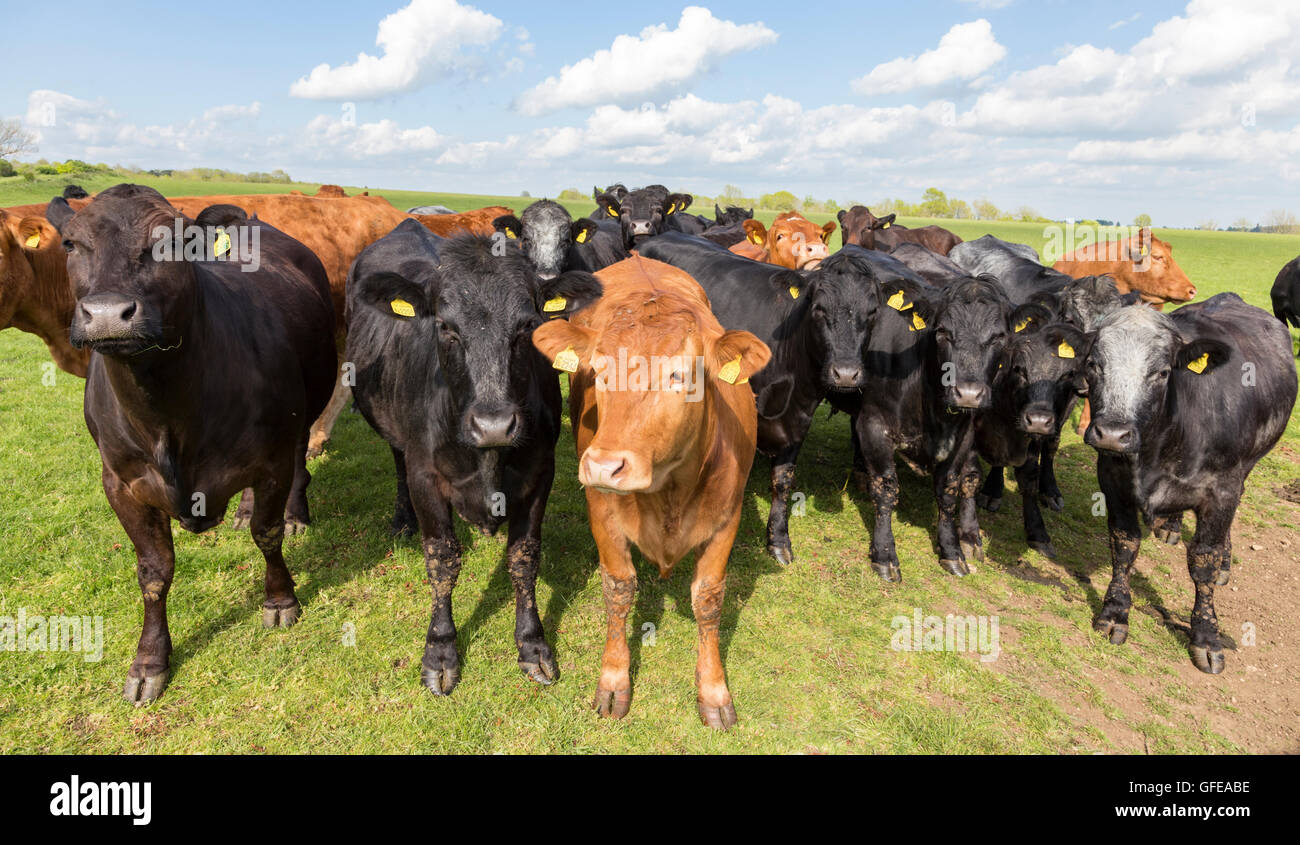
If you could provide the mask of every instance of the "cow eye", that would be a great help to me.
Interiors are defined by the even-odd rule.
[[[440,339],[449,346],[456,345],[459,341],[459,336],[456,331],[443,321],[439,320],[437,326],[439,331]]]
[[[73,252],[75,247],[73,242],[69,239],[65,239],[61,242],[65,252],[70,253],[69,254]]]

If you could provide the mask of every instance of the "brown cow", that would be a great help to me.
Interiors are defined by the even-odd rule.
[[[1114,279],[1121,295],[1135,290],[1145,302],[1161,311],[1166,303],[1183,303],[1195,298],[1197,289],[1174,259],[1170,243],[1155,238],[1148,226],[1126,241],[1097,244],[1066,254],[1053,265],[1054,269],[1076,278],[1094,275],[1109,275]]]
[[[439,236],[448,237],[461,233],[492,235],[496,232],[493,222],[498,217],[515,214],[509,207],[492,206],[461,213],[447,214],[411,214],[428,229]]]
[[[0,210],[0,329],[13,327],[39,336],[46,344],[53,360],[61,370],[85,378],[91,350],[73,348],[69,341],[68,331],[76,301],[67,278],[66,257],[59,233],[44,217],[44,207],[36,214],[16,213],[16,209]]]
[[[828,242],[837,225],[832,221],[819,227],[796,212],[787,212],[777,216],[770,229],[765,227],[760,221],[749,219],[742,221],[748,239],[728,248],[733,252],[760,262],[769,263],[796,270],[813,270],[829,255]]]
[[[850,209],[840,211],[837,216],[842,228],[842,244],[855,244],[866,248],[889,252],[902,243],[914,243],[946,256],[952,248],[964,241],[954,233],[937,225],[911,228],[895,223],[896,215],[892,213],[883,217],[874,216],[866,206],[854,206]]]
[[[739,527],[744,487],[755,453],[757,420],[754,395],[745,381],[768,362],[771,351],[756,336],[744,331],[725,331],[711,312],[707,296],[690,275],[667,264],[635,256],[597,272],[605,290],[601,300],[567,320],[552,320],[533,332],[534,345],[558,367],[571,370],[570,407],[593,536],[597,544],[607,617],[607,632],[595,707],[601,715],[621,718],[629,711],[631,691],[625,621],[634,601],[637,579],[631,556],[632,543],[667,577],[677,562],[694,551],[698,560],[690,594],[698,629],[697,683],[699,717],[710,727],[726,729],[737,722],[718,647],[727,563]]]

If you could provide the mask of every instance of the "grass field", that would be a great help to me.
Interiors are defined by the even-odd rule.
[[[1185,632],[1193,595],[1181,547],[1142,545],[1128,645],[1113,648],[1090,628],[1110,573],[1104,518],[1092,515],[1095,453],[1069,431],[1057,467],[1067,502],[1065,513],[1046,515],[1060,557],[1053,562],[1025,549],[1018,500],[1009,493],[999,514],[982,514],[989,558],[966,580],[943,574],[932,549],[935,509],[928,482],[905,471],[896,527],[904,583],[881,583],[868,565],[869,499],[845,484],[850,463],[847,420],[821,410],[797,470],[807,512],[790,520],[797,561],[783,570],[764,553],[768,463],[760,457],[751,476],[723,615],[723,653],[741,724],[727,734],[709,732],[697,721],[693,685],[695,630],[689,603],[690,561],[665,582],[638,559],[641,586],[630,627],[634,692],[631,714],[622,722],[602,721],[588,708],[597,679],[605,625],[600,582],[568,425],[557,452],[557,481],[547,512],[538,600],[563,674],[549,689],[535,686],[516,669],[504,541],[461,529],[466,558],[454,602],[464,680],[448,700],[431,697],[418,681],[430,596],[417,543],[387,536],[395,483],[389,450],[357,414],[343,413],[328,452],[311,464],[314,527],[285,544],[304,613],[296,628],[272,631],[260,628],[262,559],[248,535],[223,525],[201,536],[175,531],[178,566],[168,608],[174,647],[171,685],[157,704],[135,710],[119,698],[138,635],[142,608],[131,549],[99,487],[99,460],[81,417],[82,381],[59,372],[52,387],[42,384],[46,350],[35,337],[11,330],[0,333],[0,612],[103,616],[104,656],[96,663],[66,652],[0,653],[0,752],[145,752],[849,752],[1026,753],[1300,751],[1300,655],[1294,617],[1299,597],[1300,506],[1278,496],[1278,488],[1300,478],[1300,414],[1293,417],[1285,439],[1252,475],[1234,534],[1233,583],[1215,596],[1229,662],[1222,676],[1202,676],[1187,659]],[[1263,307],[1276,271],[1300,251],[1300,237],[1157,230],[1204,295],[1232,289]],[[998,616],[1001,651],[996,661],[945,651],[894,651],[892,618],[921,613]],[[403,207],[431,201],[461,210],[497,202],[521,210],[529,200],[375,190]],[[1042,248],[1040,224],[945,222],[965,238],[992,233]],[[17,186],[0,179],[0,206],[48,198],[62,184]],[[270,186],[201,184],[163,187],[167,193],[244,192]]]

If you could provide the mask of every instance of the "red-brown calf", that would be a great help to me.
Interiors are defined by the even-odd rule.
[[[829,240],[836,227],[835,222],[829,222],[819,227],[796,212],[786,212],[777,217],[769,229],[757,220],[749,219],[742,222],[748,239],[729,248],[731,252],[762,262],[774,264],[793,270],[813,270],[829,255]]]

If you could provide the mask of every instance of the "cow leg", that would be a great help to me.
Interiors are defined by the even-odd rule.
[[[768,524],[768,553],[783,565],[790,565],[794,560],[792,546],[788,531],[789,499],[794,487],[795,465],[802,442],[785,447],[772,458],[771,503]]]
[[[986,476],[982,487],[976,498],[977,505],[991,512],[996,512],[1000,509],[1004,492],[1004,467],[1000,465],[993,465]]]
[[[1158,540],[1170,545],[1176,545],[1181,541],[1182,527],[1182,513],[1162,515],[1154,515],[1151,520],[1151,528],[1153,536]]]
[[[114,474],[105,467],[102,474],[103,485],[107,498],[133,545],[137,556],[137,577],[144,603],[144,619],[136,655],[129,669],[123,693],[126,700],[138,706],[151,702],[160,696],[168,682],[170,653],[172,649],[166,613],[166,600],[173,578],[175,559],[169,516],[162,511],[143,504],[134,498]]]
[[[1057,482],[1054,471],[1054,459],[1059,448],[1060,440],[1059,433],[1050,437],[1043,438],[1039,452],[1039,493],[1040,501],[1054,511],[1061,512],[1064,508],[1064,499]]]
[[[282,545],[285,532],[285,507],[293,482],[291,477],[270,479],[256,488],[251,530],[254,541],[266,560],[265,591],[262,619],[264,628],[287,628],[296,623],[300,615],[300,606],[294,591],[294,582],[285,563],[282,551]]]
[[[871,476],[867,464],[858,432],[855,413],[851,419],[851,445],[853,457],[853,466],[851,475],[855,488],[862,493],[869,493]]]
[[[626,620],[635,599],[637,578],[627,537],[615,527],[593,517],[591,528],[597,547],[607,622],[606,640],[602,658],[601,671],[593,706],[600,715],[620,719],[628,713],[631,699],[630,656],[626,636]],[[593,514],[602,513],[602,509],[592,507],[593,493],[588,492],[589,511]]]
[[[331,398],[319,417],[313,422],[310,430],[305,457],[313,458],[322,454],[337,419],[351,394],[351,388],[343,382],[342,373],[344,346],[340,344],[338,348],[339,361],[338,374]]]
[[[422,682],[435,695],[449,695],[460,679],[459,657],[456,649],[456,631],[452,614],[452,596],[461,568],[461,548],[455,534],[452,510],[449,502],[438,495],[432,471],[418,471],[407,478],[411,486],[411,497],[421,534],[426,570],[432,593],[431,615],[422,660]]]
[[[412,506],[410,492],[408,487],[406,462],[404,453],[395,447],[391,447],[395,461],[397,488],[395,506],[390,532],[394,536],[410,536],[415,534],[418,527],[416,516]]]
[[[541,526],[553,476],[548,475],[539,485],[526,507],[521,503],[511,509],[507,555],[508,565],[515,596],[516,611],[515,640],[518,651],[518,665],[528,678],[543,685],[549,685],[558,675],[557,665],[550,647],[546,641],[537,608],[535,585],[540,562],[541,544]]]
[[[976,501],[977,491],[980,486],[980,469],[978,460],[972,451],[962,473],[959,486],[958,523],[959,543],[965,558],[984,561],[984,553],[978,517],[978,510]]]
[[[1039,450],[1031,446],[1028,452],[1026,461],[1015,469],[1017,483],[1022,499],[1023,524],[1028,545],[1050,559],[1055,559],[1056,552],[1046,529],[1040,508],[1040,484],[1041,478],[1038,460]]]
[[[1080,422],[1076,430],[1079,435],[1083,436],[1091,422],[1091,410],[1089,401],[1085,398],[1083,401]]]
[[[1220,500],[1211,502],[1197,511],[1196,530],[1187,554],[1189,571],[1195,586],[1196,596],[1191,619],[1191,639],[1189,651],[1194,665],[1203,672],[1211,674],[1222,673],[1225,663],[1213,600],[1216,583],[1221,577],[1225,583],[1231,558],[1230,529],[1238,501],[1224,502]]]
[[[864,457],[869,475],[868,484],[875,514],[875,522],[871,537],[871,566],[883,580],[890,582],[901,582],[901,570],[897,555],[892,527],[892,515],[897,506],[899,497],[899,484],[892,445],[883,432],[867,427],[859,435],[859,441],[864,447]]]
[[[691,588],[692,606],[698,629],[698,649],[696,673],[698,711],[702,722],[710,728],[727,729],[737,723],[735,707],[726,683],[725,672],[719,650],[719,626],[725,596],[727,563],[740,524],[740,512],[738,507],[726,526],[713,536],[699,555]]]
[[[957,530],[958,507],[962,492],[964,462],[960,463],[950,458],[939,463],[935,468],[933,476],[934,489],[938,508],[937,542],[939,551],[940,565],[951,574],[961,576],[970,574]]]
[[[243,490],[234,516],[231,522],[231,527],[235,530],[247,530],[251,522],[254,505],[254,490],[250,487]]]
[[[294,473],[285,512],[285,534],[290,535],[303,533],[311,523],[310,512],[305,492],[311,480],[311,476],[306,466],[306,457],[305,446],[310,432],[305,431],[296,443],[293,451]]]
[[[1129,579],[1140,547],[1141,537],[1137,505],[1134,495],[1130,469],[1123,458],[1098,455],[1098,477],[1105,500],[1113,571],[1100,614],[1094,622],[1094,629],[1108,636],[1113,645],[1123,644],[1127,639],[1131,596]]]

